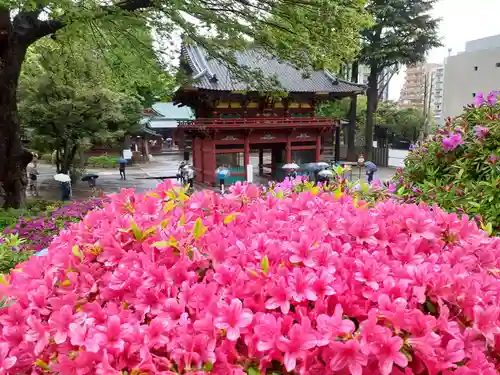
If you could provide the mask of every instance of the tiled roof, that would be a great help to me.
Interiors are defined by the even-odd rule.
[[[303,73],[290,64],[279,61],[255,50],[235,51],[236,62],[241,67],[248,67],[253,70],[260,69],[263,75],[277,80],[281,87],[278,89],[283,89],[288,92],[317,92],[340,93],[361,93],[366,89],[364,85],[355,84],[339,79],[333,74],[325,70],[312,72],[306,79]],[[185,44],[182,48],[182,53],[186,58],[193,72],[193,87],[210,90],[227,91],[241,91],[249,89],[249,84],[235,78],[226,65],[218,60],[208,57],[203,49],[198,46]]]
[[[152,109],[157,113],[162,116],[164,120],[191,120],[195,118],[193,111],[189,107],[185,106],[184,107],[180,107],[171,102],[158,102],[152,105]]]

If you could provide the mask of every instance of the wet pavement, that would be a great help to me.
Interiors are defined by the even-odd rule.
[[[173,153],[154,157],[154,161],[146,163],[129,166],[126,170],[127,180],[121,180],[118,169],[112,168],[88,168],[87,172],[99,175],[96,186],[96,191],[95,195],[115,193],[124,188],[134,188],[138,192],[142,192],[154,189],[162,180],[162,178],[171,178],[175,179],[179,164],[182,160],[182,153],[177,154]],[[60,193],[59,184],[52,178],[56,173],[55,166],[41,163],[38,168],[40,173],[38,183],[39,195],[45,199],[56,200],[60,200]],[[73,195],[75,199],[84,199],[92,197],[94,195],[86,182],[79,181],[73,185]],[[395,172],[395,168],[379,168],[375,175],[375,179],[380,179],[384,181],[390,180]],[[355,167],[351,178],[356,181],[359,177],[367,179],[363,168],[359,174],[359,169]],[[252,155],[250,160],[254,166],[254,170],[257,175],[258,171],[258,155]],[[259,183],[265,183],[266,179],[255,175],[254,182]],[[264,157],[264,163],[270,163],[270,157]],[[203,188],[203,186],[197,186],[197,188]]]

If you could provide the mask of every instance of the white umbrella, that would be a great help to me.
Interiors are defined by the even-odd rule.
[[[66,182],[70,182],[71,180],[70,176],[66,174],[60,173],[53,176],[56,181],[65,183]]]
[[[294,163],[288,163],[284,165],[283,165],[282,169],[296,169],[300,168],[300,166]]]
[[[334,174],[333,171],[326,169],[327,170],[323,170],[318,173],[319,176],[324,177],[333,177]]]

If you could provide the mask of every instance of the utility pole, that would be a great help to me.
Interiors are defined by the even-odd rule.
[[[429,125],[430,107],[431,101],[432,81],[430,72],[424,71],[424,90],[423,109],[424,121],[423,128],[421,134],[421,139],[422,141],[426,139],[429,133]]]

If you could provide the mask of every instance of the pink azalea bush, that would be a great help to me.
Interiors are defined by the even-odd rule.
[[[304,192],[264,193],[257,186],[236,184],[225,197],[205,190],[188,198],[182,191],[166,183],[144,196],[127,189],[112,197],[102,210],[90,211],[83,220],[64,230],[51,243],[48,256],[32,258],[0,282],[4,308],[0,310],[0,374],[118,375],[129,374],[139,375],[210,374],[223,375],[264,374],[343,375],[497,375],[500,363],[500,238],[490,237],[470,221],[428,206],[398,205],[391,201],[377,203],[373,208],[363,208],[349,197],[313,189]]]
[[[401,198],[407,202],[425,202],[431,204],[437,203],[443,210],[466,214],[477,219],[488,232],[500,235],[500,104],[498,100],[499,92],[493,91],[486,95],[482,94],[476,95],[475,104],[465,107],[462,114],[456,118],[448,118],[445,124],[437,132],[411,151],[405,161],[405,168],[397,173],[395,180],[395,190]]]

